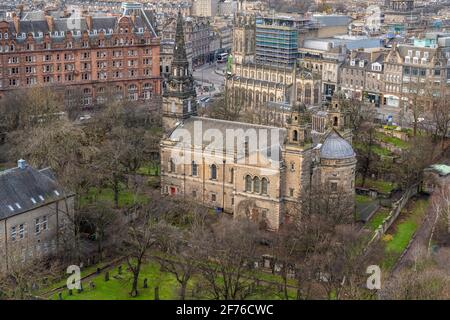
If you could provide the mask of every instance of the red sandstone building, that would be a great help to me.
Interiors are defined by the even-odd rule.
[[[82,103],[87,106],[100,102],[103,96],[112,89],[116,96],[135,101],[149,99],[154,95],[161,95],[160,60],[160,41],[144,10],[118,16],[105,16],[59,17],[47,16],[39,20],[21,20],[16,16],[10,21],[0,21],[0,97],[10,90],[46,85],[64,88],[66,99],[76,89],[81,91],[83,99]]]

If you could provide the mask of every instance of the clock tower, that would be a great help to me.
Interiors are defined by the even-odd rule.
[[[183,25],[183,18],[180,11],[178,14],[173,59],[171,69],[172,71],[168,78],[167,87],[163,95],[163,111],[162,113],[163,127],[166,132],[175,128],[178,123],[191,116],[197,116],[197,110],[196,93],[195,91],[193,77],[190,70],[186,52]]]

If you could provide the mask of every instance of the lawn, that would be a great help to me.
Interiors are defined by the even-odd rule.
[[[392,145],[399,148],[403,149],[407,149],[409,146],[408,142],[405,141],[396,137],[391,136],[381,133],[377,133],[377,139],[379,139],[379,140]]]
[[[125,265],[123,265],[122,275],[119,275],[117,267],[110,271],[110,280],[105,282],[104,277],[105,271],[91,281],[96,285],[94,289],[89,288],[89,283],[83,283],[84,292],[79,293],[75,289],[72,296],[68,295],[68,290],[63,290],[63,300],[127,300],[131,299],[138,300],[155,300],[155,287],[159,286],[159,298],[166,300],[177,299],[177,293],[178,283],[173,275],[160,271],[159,263],[153,262],[143,265],[139,280],[139,287],[138,285],[139,295],[133,299],[129,294],[131,287],[132,276],[130,272],[126,271]],[[146,277],[148,280],[148,288],[143,289],[143,282]],[[58,299],[58,293],[51,298]]]
[[[386,250],[389,252],[402,253],[407,246],[410,240],[416,231],[426,211],[428,204],[427,200],[420,200],[416,202],[414,207],[410,214],[398,224],[395,234],[393,236],[393,240],[387,243]]]
[[[393,156],[392,152],[387,149],[382,147],[378,145],[373,144],[371,147],[372,152],[377,155],[381,157],[389,157]],[[358,150],[358,149],[361,150],[366,148],[366,146],[362,144],[358,143],[354,143],[354,147]]]
[[[102,201],[107,202],[113,204],[114,200],[114,191],[110,188],[104,188],[100,189],[96,188],[91,188],[88,193],[80,198],[81,205],[92,203],[98,201]],[[143,194],[137,194],[122,186],[118,196],[119,207],[129,206],[135,203],[148,203],[149,200],[147,196]]]
[[[384,193],[389,193],[397,187],[395,183],[387,181],[381,180],[375,180],[368,178],[366,178],[364,187],[366,188],[370,188],[375,189],[379,192]],[[358,178],[356,182],[356,186],[361,186],[362,182],[362,178]]]
[[[385,258],[383,262],[384,268],[389,269],[393,267],[400,256],[405,250],[420,224],[424,216],[429,204],[427,200],[422,199],[415,201],[413,209],[408,211],[404,210],[400,215],[401,219],[396,226],[394,232],[385,236],[391,238],[387,241],[385,249]]]
[[[159,165],[157,165],[147,164],[138,169],[137,173],[141,175],[148,176],[155,176],[159,175]]]
[[[381,225],[384,220],[389,214],[389,210],[385,208],[381,208],[375,213],[367,224],[370,229],[374,231]]]
[[[355,196],[355,200],[357,204],[366,204],[371,202],[375,200],[371,197],[366,195],[362,195],[356,194]]]
[[[159,299],[164,300],[171,300],[178,299],[178,292],[179,284],[176,279],[172,274],[160,270],[160,265],[155,261],[143,265],[139,280],[139,295],[133,299],[129,294],[131,288],[132,274],[126,270],[125,264],[122,264],[122,275],[118,275],[118,268],[116,267],[110,271],[110,277],[109,281],[104,281],[105,272],[103,272],[91,280],[83,282],[83,290],[80,294],[76,289],[70,296],[67,289],[63,290],[62,297],[65,300],[155,300],[155,287],[159,286]],[[272,285],[268,291],[262,284],[250,299],[280,299]],[[262,280],[276,282],[281,282],[281,276],[263,272],[258,272],[258,277]],[[194,276],[188,285],[187,300],[198,278]],[[293,300],[296,296],[296,290],[292,288],[288,288],[288,295]],[[143,284],[145,278],[148,278],[148,288],[144,289]],[[50,297],[52,299],[60,299],[57,292]],[[95,284],[95,288],[91,289],[89,283],[91,281]],[[291,279],[287,282],[295,286],[295,281]],[[65,283],[60,280],[59,285]],[[57,287],[57,285],[53,285],[52,288]]]

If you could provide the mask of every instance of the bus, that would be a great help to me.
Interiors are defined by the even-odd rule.
[[[219,54],[217,58],[217,62],[222,63],[226,63],[228,58],[228,53],[223,53]]]

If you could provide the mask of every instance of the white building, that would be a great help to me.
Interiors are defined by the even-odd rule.
[[[211,17],[215,17],[218,13],[218,6],[219,8],[218,0],[196,0],[194,3],[194,14],[198,16]]]

